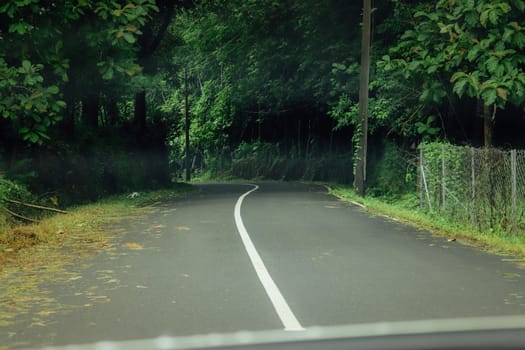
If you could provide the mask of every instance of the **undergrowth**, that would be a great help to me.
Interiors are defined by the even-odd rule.
[[[72,237],[84,236],[96,241],[100,240],[99,233],[103,230],[102,225],[137,215],[143,212],[148,205],[176,196],[182,192],[190,190],[191,186],[183,184],[179,184],[169,189],[141,193],[136,197],[132,198],[128,195],[115,195],[101,200],[92,204],[78,206],[69,208],[67,214],[56,214],[43,218],[39,223],[23,224],[19,221],[14,221],[2,214],[2,231],[0,231],[0,271],[20,250],[41,244],[47,244],[56,247],[62,246]]]
[[[415,194],[409,194],[393,199],[368,197],[362,198],[357,195],[352,188],[347,186],[335,185],[331,185],[331,193],[345,201],[356,202],[365,206],[370,213],[384,215],[409,225],[428,230],[435,235],[457,240],[463,243],[470,245],[475,246],[487,251],[498,254],[515,256],[519,258],[525,258],[525,232],[513,234],[494,231],[487,231],[481,232],[467,225],[449,219],[435,212],[425,212],[419,209],[419,202]]]

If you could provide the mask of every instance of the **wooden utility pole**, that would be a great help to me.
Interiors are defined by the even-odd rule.
[[[361,57],[360,85],[359,92],[359,107],[360,129],[361,133],[359,143],[358,158],[356,164],[354,184],[357,192],[361,197],[365,195],[366,168],[367,146],[368,124],[368,91],[369,81],[370,59],[371,25],[371,0],[363,0],[363,17],[362,34]]]
[[[185,101],[184,99],[185,105],[185,168],[186,172],[185,177],[186,182],[191,181],[191,173],[190,150],[190,124],[189,109],[188,94],[189,96],[188,83],[187,68],[184,68],[184,95]]]

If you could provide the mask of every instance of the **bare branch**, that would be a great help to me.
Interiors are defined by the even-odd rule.
[[[19,201],[7,199],[5,199],[6,201],[11,203],[18,204],[29,207],[34,208],[51,211],[60,213],[64,214],[68,214],[68,212],[66,211],[54,208],[47,207],[33,204],[25,203]]]

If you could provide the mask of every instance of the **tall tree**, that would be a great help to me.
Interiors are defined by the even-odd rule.
[[[142,35],[138,39],[139,50],[138,53],[138,62],[144,69],[144,74],[151,74],[154,70],[154,63],[151,59],[155,51],[158,47],[167,29],[173,18],[176,2],[169,0],[157,0],[156,4],[159,10],[155,15],[151,16],[142,31]],[[139,135],[143,135],[146,124],[146,90],[142,87],[135,95],[134,126]]]
[[[439,0],[435,4],[429,3],[425,8],[414,13],[414,27],[406,31],[397,45],[392,49],[391,54],[398,58],[384,57],[383,64],[389,69],[397,69],[404,72],[406,78],[421,79],[423,86],[420,96],[421,101],[427,103],[439,103],[451,92],[460,97],[467,96],[478,100],[478,110],[483,119],[483,138],[485,146],[492,146],[493,126],[498,109],[505,109],[508,102],[518,106],[525,106],[525,74],[523,68],[525,61],[525,25],[523,18],[525,2],[521,0],[477,1],[459,1]]]
[[[33,143],[40,143],[49,138],[48,129],[63,117],[65,104],[60,97],[60,89],[67,89],[67,102],[73,104],[78,101],[82,101],[82,116],[86,118],[86,124],[96,128],[98,121],[100,90],[105,87],[103,81],[113,81],[118,75],[130,77],[137,74],[141,70],[134,60],[135,44],[148,17],[157,8],[152,0],[141,0],[129,1],[125,4],[114,2],[64,2],[52,3],[38,0],[28,1],[17,1],[11,0],[3,3],[0,7],[0,32],[2,43],[0,50],[0,73],[2,77],[0,85],[1,92],[0,111],[5,118],[11,119],[13,124],[24,140]]]

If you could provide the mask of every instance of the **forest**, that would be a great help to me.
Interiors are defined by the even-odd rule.
[[[334,0],[136,0],[74,1],[6,0],[0,6],[0,200],[27,199],[60,207],[97,200],[111,194],[159,188],[192,178],[221,179],[230,178],[321,181],[352,184],[356,147],[360,137],[358,112],[362,13],[362,1]],[[438,141],[483,147],[524,148],[525,112],[525,0],[377,0],[373,1],[369,97],[367,193],[382,196],[395,196],[415,191],[414,163],[420,143]]]

